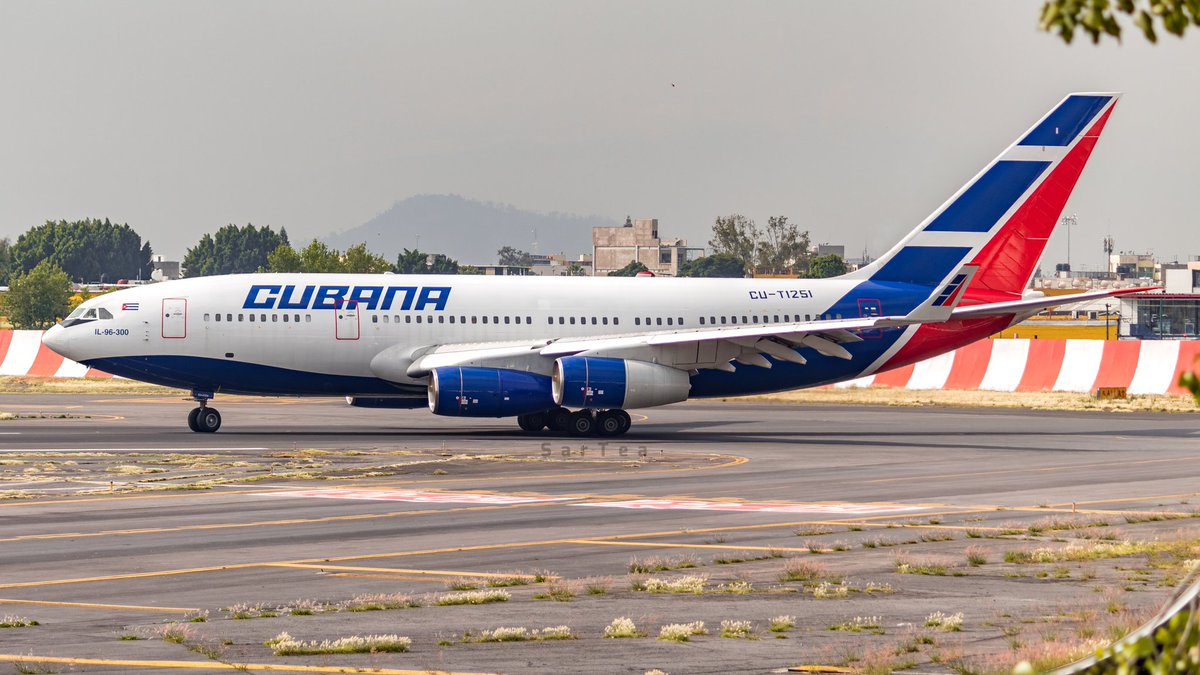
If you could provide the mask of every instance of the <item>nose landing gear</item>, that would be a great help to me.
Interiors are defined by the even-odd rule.
[[[194,432],[205,433],[214,433],[221,427],[221,415],[216,409],[207,406],[207,402],[214,396],[210,393],[202,392],[194,392],[191,399],[199,403],[199,407],[195,408],[189,412],[187,420],[189,428]]]

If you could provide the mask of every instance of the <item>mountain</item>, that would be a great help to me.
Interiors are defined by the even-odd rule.
[[[364,224],[326,238],[328,245],[341,249],[363,242],[373,251],[393,260],[403,248],[416,248],[427,253],[443,253],[465,264],[487,264],[497,262],[497,251],[505,245],[532,252],[535,230],[538,253],[564,253],[573,258],[580,253],[591,253],[591,228],[597,226],[618,226],[621,221],[601,217],[527,211],[512,206],[471,200],[457,195],[418,195],[399,201]]]

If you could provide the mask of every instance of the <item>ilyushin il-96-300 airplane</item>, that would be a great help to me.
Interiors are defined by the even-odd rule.
[[[465,417],[515,417],[522,430],[618,436],[631,427],[627,410],[669,404],[697,397],[723,397],[825,385],[903,366],[977,341],[1064,300],[1026,291],[1041,254],[1119,97],[1111,93],[1078,93],[1064,99],[885,255],[856,271],[831,279],[593,278],[261,273],[184,279],[128,289],[90,299],[45,334],[43,343],[64,356],[119,376],[188,390],[199,405],[187,417],[192,431],[215,432],[222,418],[209,401],[218,393],[278,396],[344,396],[355,407],[428,408],[437,415]],[[1074,294],[1073,302],[1131,290]]]

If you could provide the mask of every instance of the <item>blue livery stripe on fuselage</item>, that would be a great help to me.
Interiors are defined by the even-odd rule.
[[[871,277],[871,282],[891,282],[911,284],[922,286],[934,286],[939,284],[960,265],[971,249],[966,247],[908,246],[902,249]],[[927,290],[926,297],[930,294]]]
[[[926,231],[976,232],[982,233],[991,230],[996,223],[1044,172],[1051,162],[1033,161],[999,161],[969,187],[926,227]]]
[[[1020,141],[1018,145],[1029,146],[1067,146],[1081,133],[1112,98],[1108,96],[1073,95],[1069,97],[1052,112]]]

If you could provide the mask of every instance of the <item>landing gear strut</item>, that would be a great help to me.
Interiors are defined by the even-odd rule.
[[[596,435],[604,437],[618,436],[627,432],[631,426],[631,417],[625,410],[613,409],[596,412],[590,409],[585,409],[573,412],[565,408],[559,408],[548,411],[518,416],[517,421],[521,429],[528,432],[538,432],[547,427],[553,432],[581,437]]]
[[[200,406],[190,411],[188,417],[188,426],[193,432],[206,433],[216,432],[221,427],[221,415],[216,409],[207,406],[207,402],[211,399],[213,395],[193,392],[193,398]]]

